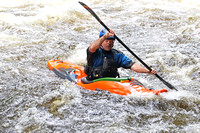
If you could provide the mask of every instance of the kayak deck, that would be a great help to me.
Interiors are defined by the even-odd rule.
[[[156,95],[157,95],[164,92],[168,92],[168,90],[164,89],[150,89],[146,88],[138,81],[134,79],[129,77],[125,78],[102,78],[91,81],[90,81],[87,83],[83,82],[83,81],[87,75],[84,72],[84,66],[76,65],[72,63],[67,61],[57,60],[52,60],[47,62],[48,64],[49,69],[55,72],[55,74],[64,79],[68,79],[70,81],[74,82],[78,85],[86,89],[93,90],[93,91],[97,89],[109,91],[111,93],[113,93],[121,95],[127,95],[132,94],[137,92],[144,93],[152,93]]]

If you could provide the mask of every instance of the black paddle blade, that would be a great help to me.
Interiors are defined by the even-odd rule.
[[[166,81],[157,74],[154,75],[161,80],[168,88],[173,89],[177,91],[178,91],[175,87]]]
[[[99,23],[107,30],[110,31],[109,29],[100,19],[92,9],[82,2],[79,2],[87,11],[91,13],[92,16],[96,18]]]
[[[166,81],[163,81],[164,84],[171,89],[173,89],[177,91],[178,91],[175,87]]]
[[[79,1],[80,4],[88,11],[100,22],[101,22],[100,18],[97,16],[95,12],[84,3]]]

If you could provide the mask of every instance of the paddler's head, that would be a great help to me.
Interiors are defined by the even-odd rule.
[[[107,29],[104,29],[100,31],[100,33],[99,37],[105,36],[109,36],[109,37],[105,39],[107,40],[104,40],[103,44],[102,42],[102,48],[107,51],[110,51],[112,48],[114,44],[115,37],[114,36],[113,37],[114,33],[113,31],[109,32],[105,30]]]

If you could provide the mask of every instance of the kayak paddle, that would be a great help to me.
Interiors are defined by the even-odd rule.
[[[82,2],[78,2],[89,12],[90,12],[92,16],[96,18],[99,23],[107,30],[110,31],[109,29],[100,19],[92,9]],[[129,47],[127,47],[114,33],[114,36],[127,50],[137,59],[150,71],[152,71],[152,69],[138,57],[134,52],[129,49]],[[155,74],[156,77],[162,81],[165,85],[171,89],[173,89],[177,91],[177,89],[172,85],[166,81],[157,74]]]

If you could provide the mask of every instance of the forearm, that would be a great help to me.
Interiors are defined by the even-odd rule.
[[[147,69],[135,63],[134,63],[131,68],[131,70],[132,70],[138,73],[147,73],[151,72]]]
[[[144,73],[153,74],[157,74],[157,71],[153,69],[151,71],[135,63],[134,63],[131,68],[131,70],[132,70],[139,73]]]
[[[106,40],[106,38],[107,37],[103,36],[93,42],[89,47],[89,51],[92,53],[93,53],[100,47],[104,40]]]

